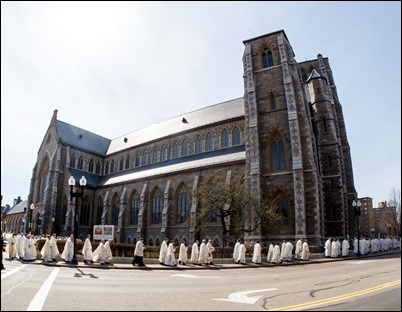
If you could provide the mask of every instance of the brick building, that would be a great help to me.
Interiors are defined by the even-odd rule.
[[[196,188],[201,181],[217,175],[229,178],[232,174],[244,175],[250,188],[260,190],[265,199],[278,198],[277,203],[287,220],[279,229],[261,225],[256,231],[245,236],[246,241],[259,240],[263,242],[286,239],[308,238],[311,244],[321,244],[326,237],[342,237],[356,233],[351,201],[357,197],[353,181],[352,163],[343,115],[328,59],[319,54],[316,59],[299,63],[295,60],[293,50],[284,31],[281,30],[244,41],[244,96],[175,117],[111,140],[59,120],[55,111],[38,152],[38,159],[33,171],[28,204],[34,203],[34,230],[49,233],[53,224],[58,233],[68,234],[71,230],[75,203],[70,203],[68,178],[73,175],[77,181],[84,175],[89,183],[85,186],[83,203],[78,206],[79,216],[78,232],[80,237],[92,232],[93,225],[101,224],[116,225],[116,241],[133,243],[142,235],[148,245],[159,245],[166,236],[177,241],[184,238],[191,244],[195,238],[211,238],[215,246],[222,246],[223,240],[219,222],[210,222],[199,229],[184,220],[193,216],[200,207],[197,198],[189,197],[187,191]],[[248,222],[253,222],[250,212]]]

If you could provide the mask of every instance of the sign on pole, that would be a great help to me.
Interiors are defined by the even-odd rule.
[[[94,225],[94,230],[93,239],[96,240],[103,240],[101,239],[108,240],[113,240],[114,238],[114,225]]]

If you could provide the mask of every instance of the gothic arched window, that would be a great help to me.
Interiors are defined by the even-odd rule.
[[[131,213],[130,224],[133,225],[138,225],[138,217],[140,206],[140,197],[138,193],[136,193],[133,197],[131,204]]]
[[[195,153],[201,153],[202,151],[202,139],[201,135],[198,135],[196,139],[195,146]]]
[[[271,164],[273,173],[274,172],[280,171],[286,169],[285,150],[284,146],[284,142],[282,138],[281,139],[277,133],[273,138],[271,142],[271,158],[272,162]]]
[[[229,133],[227,129],[226,128],[222,130],[221,135],[221,148],[225,148],[229,147]]]
[[[155,224],[160,224],[162,219],[163,199],[163,195],[160,189],[158,189],[158,190],[154,192],[152,199],[152,223]]]
[[[182,144],[182,156],[188,156],[189,154],[189,145],[187,140],[185,139]]]
[[[213,137],[211,133],[208,133],[206,137],[206,151],[212,151],[213,149]]]
[[[240,137],[240,131],[239,127],[235,126],[232,133],[232,146],[235,146],[240,145],[241,140]]]
[[[176,222],[178,223],[182,223],[186,221],[188,215],[189,209],[188,211],[189,204],[188,206],[189,200],[188,196],[187,187],[183,185],[180,190],[177,197],[177,218]]]
[[[270,67],[274,65],[273,61],[272,52],[270,50],[266,49],[265,49],[262,54],[263,68],[267,68]]]

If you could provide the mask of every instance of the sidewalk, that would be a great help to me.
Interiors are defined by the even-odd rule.
[[[248,268],[269,267],[295,265],[304,265],[318,263],[351,260],[371,258],[391,254],[401,254],[399,249],[376,253],[358,256],[352,253],[348,257],[330,258],[325,258],[322,253],[318,254],[310,254],[310,257],[308,261],[296,260],[294,259],[290,262],[285,262],[278,264],[266,263],[266,257],[262,258],[262,264],[255,264],[251,262],[251,258],[246,258],[247,262],[245,265],[234,263],[232,259],[214,259],[213,265],[201,266],[189,263],[185,265],[179,265],[172,267],[159,264],[158,259],[144,259],[145,267],[139,267],[131,265],[132,258],[123,258],[119,257],[113,259],[113,263],[106,265],[100,265],[99,263],[91,264],[84,264],[82,258],[78,255],[78,264],[74,265],[66,263],[62,260],[55,263],[46,263],[41,260],[36,260],[32,262],[22,261],[22,263],[40,265],[59,267],[86,268],[113,269],[160,270],[212,270],[231,269]],[[8,257],[3,259],[3,263],[7,266]]]

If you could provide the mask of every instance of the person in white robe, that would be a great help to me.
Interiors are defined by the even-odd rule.
[[[170,242],[168,246],[166,258],[164,264],[168,266],[175,266],[177,265],[175,255],[175,248],[173,240],[172,242]]]
[[[233,254],[233,258],[234,262],[237,262],[238,256],[239,258],[239,253],[240,239],[237,239],[237,240],[235,244]]]
[[[285,244],[284,249],[282,261],[285,261],[290,262],[292,258],[293,246],[293,245],[288,239]]]
[[[56,235],[54,232],[53,234],[50,238],[50,251],[52,256],[52,260],[56,262],[57,260],[56,256],[60,255],[57,244]]]
[[[211,240],[208,240],[208,242],[206,246],[207,246],[208,250],[208,263],[212,265],[213,265],[213,253],[215,250],[215,249],[212,245],[212,244]]]
[[[185,240],[182,240],[182,241],[179,248],[178,263],[182,265],[186,265],[187,259],[187,253],[188,249],[186,245],[185,244]]]
[[[273,252],[274,246],[272,242],[269,246],[267,256],[267,262],[270,263],[272,262]]]
[[[93,253],[93,260],[94,262],[98,262],[102,265],[105,265],[108,260],[109,257],[108,256],[105,245],[105,240],[102,239],[100,243]]]
[[[281,261],[284,261],[285,253],[286,247],[285,249],[286,243],[285,239],[284,241],[283,239],[281,246],[280,245],[281,249]]]
[[[37,253],[36,244],[35,246],[36,241],[33,235],[29,235],[28,233],[27,238],[26,236],[23,243],[24,245],[24,253],[23,260],[26,261],[33,261],[37,259]]]
[[[42,248],[40,253],[41,253],[43,261],[46,262],[53,262],[53,258],[51,257],[53,256],[51,248],[50,236],[49,235],[46,237],[46,241]]]
[[[159,263],[162,265],[164,265],[166,258],[168,246],[168,238],[165,238],[161,245],[159,255]]]
[[[111,240],[107,240],[106,242],[105,240],[105,246],[107,257],[107,259],[106,264],[110,264],[112,261],[113,257],[110,245]]]
[[[307,239],[305,239],[304,243],[303,241],[301,256],[301,260],[307,261],[309,260],[310,250],[309,252],[309,247]]]
[[[9,238],[7,242],[6,248],[6,252],[8,253],[11,260],[13,260],[17,258],[17,254],[16,241],[17,240],[16,235],[14,232]]]
[[[262,248],[260,242],[261,241],[257,241],[254,246],[252,260],[253,263],[257,264],[261,264],[261,252]]]
[[[16,241],[17,257],[19,257],[19,259],[23,259],[24,253],[24,249],[25,249],[24,245],[24,241],[25,235],[23,233],[19,233],[18,235],[17,233]]]
[[[273,253],[271,261],[271,263],[281,263],[281,252],[279,242],[278,244],[277,242],[273,248]]]
[[[136,244],[134,252],[134,258],[132,262],[132,263],[134,267],[137,263],[138,266],[146,266],[143,261],[144,254],[144,250],[145,248],[143,243],[143,239],[142,236]]]
[[[327,257],[331,257],[332,251],[332,238],[328,238],[325,243],[325,247],[324,245],[325,251],[324,256]]]
[[[93,254],[91,239],[90,241],[91,235],[89,234],[87,234],[84,243],[82,251],[85,265],[86,264],[90,264],[94,262],[93,261],[92,256],[93,258],[92,252]]]
[[[237,263],[245,265],[246,263],[246,249],[245,245],[243,241],[240,242],[239,250],[238,254]]]
[[[199,251],[199,240],[197,240],[193,243],[192,247],[190,261],[192,264],[196,265],[198,261]]]
[[[199,266],[200,265],[207,265],[209,264],[208,259],[208,255],[209,251],[207,246],[206,245],[206,241],[207,240],[203,239],[200,245],[198,261]]]
[[[349,250],[350,246],[349,242],[347,238],[345,238],[344,240],[343,238],[342,245],[342,256],[345,257],[349,256]]]
[[[295,258],[296,260],[300,259],[302,247],[302,240],[300,237],[299,239],[296,243],[295,252]]]
[[[66,241],[64,247],[63,251],[61,255],[61,259],[62,257],[66,263],[70,263],[72,261],[74,252],[74,241],[73,243],[74,238],[72,234]]]
[[[339,257],[340,253],[340,244],[338,239],[336,240],[334,239],[331,244],[331,258],[335,258]]]

